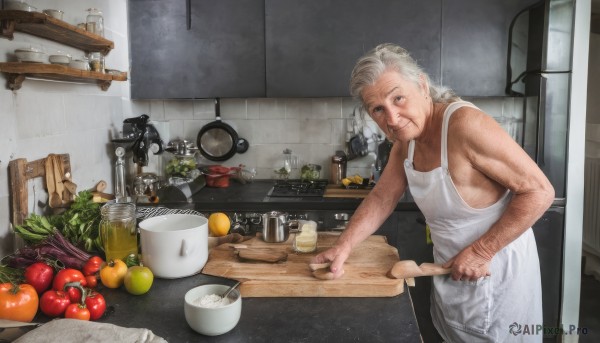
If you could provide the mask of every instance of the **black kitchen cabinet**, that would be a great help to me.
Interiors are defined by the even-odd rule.
[[[237,97],[261,97],[265,96],[264,0],[247,0],[191,1],[189,11],[186,5],[186,0],[129,0],[129,36],[131,60],[131,98],[136,99]]]
[[[359,57],[380,43],[391,42],[406,48],[431,77],[438,81],[440,73],[440,46],[441,0],[430,1],[410,0],[395,1],[383,0],[366,1],[362,0],[265,0],[266,68],[267,97],[304,97],[349,96],[348,86],[351,70]]]
[[[451,88],[460,96],[505,96],[507,66],[508,34],[511,21],[519,12],[539,0],[516,0],[494,1],[466,0],[445,0],[443,4],[442,19],[442,47],[441,52],[442,68],[441,72],[442,76],[441,83]]]

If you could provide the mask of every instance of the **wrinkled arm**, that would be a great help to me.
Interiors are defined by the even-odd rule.
[[[403,144],[395,143],[391,151],[389,161],[377,184],[356,210],[345,229],[338,239],[334,246],[318,255],[313,259],[312,263],[318,263],[331,262],[330,268],[335,278],[339,278],[343,273],[343,265],[353,248],[376,231],[392,212],[406,188],[407,183],[403,166],[404,154],[401,153]]]
[[[482,236],[443,266],[453,268],[452,276],[455,280],[466,279],[474,281],[483,276],[489,275],[489,264],[495,254],[521,235],[536,222],[552,203],[554,199],[554,190],[549,181],[532,159],[526,153],[492,118],[482,114],[477,120],[470,119],[468,124],[459,119],[453,128],[462,139],[464,149],[467,151],[467,158],[474,168],[512,192],[513,196],[507,208],[498,221]],[[474,121],[477,127],[472,127]]]

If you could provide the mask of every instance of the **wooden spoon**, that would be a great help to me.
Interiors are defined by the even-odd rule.
[[[64,189],[63,180],[63,175],[61,172],[60,167],[59,167],[62,163],[61,157],[58,155],[53,155],[54,181],[55,179],[56,188],[56,192],[59,196],[60,202],[59,206],[62,205],[63,201],[63,193]]]
[[[59,195],[56,192],[56,186],[54,177],[53,160],[53,156],[51,153],[46,159],[45,163],[46,183],[49,199],[49,207],[54,208],[60,206],[61,203]]]
[[[441,265],[432,263],[422,263],[421,265],[417,265],[415,261],[409,260],[403,260],[395,263],[388,273],[388,277],[391,277],[399,279],[405,279],[423,276],[443,275],[451,273],[451,269],[447,268],[443,268]]]
[[[282,262],[287,260],[288,255],[286,252],[273,249],[258,249],[244,248],[235,251],[241,261],[247,261],[262,262],[273,263]]]
[[[70,201],[72,200],[72,196],[77,196],[77,189],[76,191],[77,186],[72,180],[70,171],[65,173],[61,157],[57,155],[59,163],[58,164],[61,175],[61,179],[63,183],[65,190],[63,194],[63,200]]]
[[[100,180],[94,187],[90,189],[90,191],[95,192],[104,192],[105,188],[106,190],[107,185],[106,181],[102,180]]]

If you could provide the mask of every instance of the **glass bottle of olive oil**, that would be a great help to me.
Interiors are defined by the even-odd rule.
[[[110,203],[105,205],[101,209],[101,213],[100,232],[107,262],[113,259],[119,259],[124,260],[130,254],[138,255],[136,212],[135,204],[131,203]]]

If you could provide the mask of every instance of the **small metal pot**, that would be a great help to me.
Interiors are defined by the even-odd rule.
[[[284,212],[272,211],[263,214],[262,219],[263,224],[262,237],[265,242],[270,243],[280,243],[288,240],[290,232],[298,232],[297,228],[298,224],[296,220],[288,221],[288,214]]]

